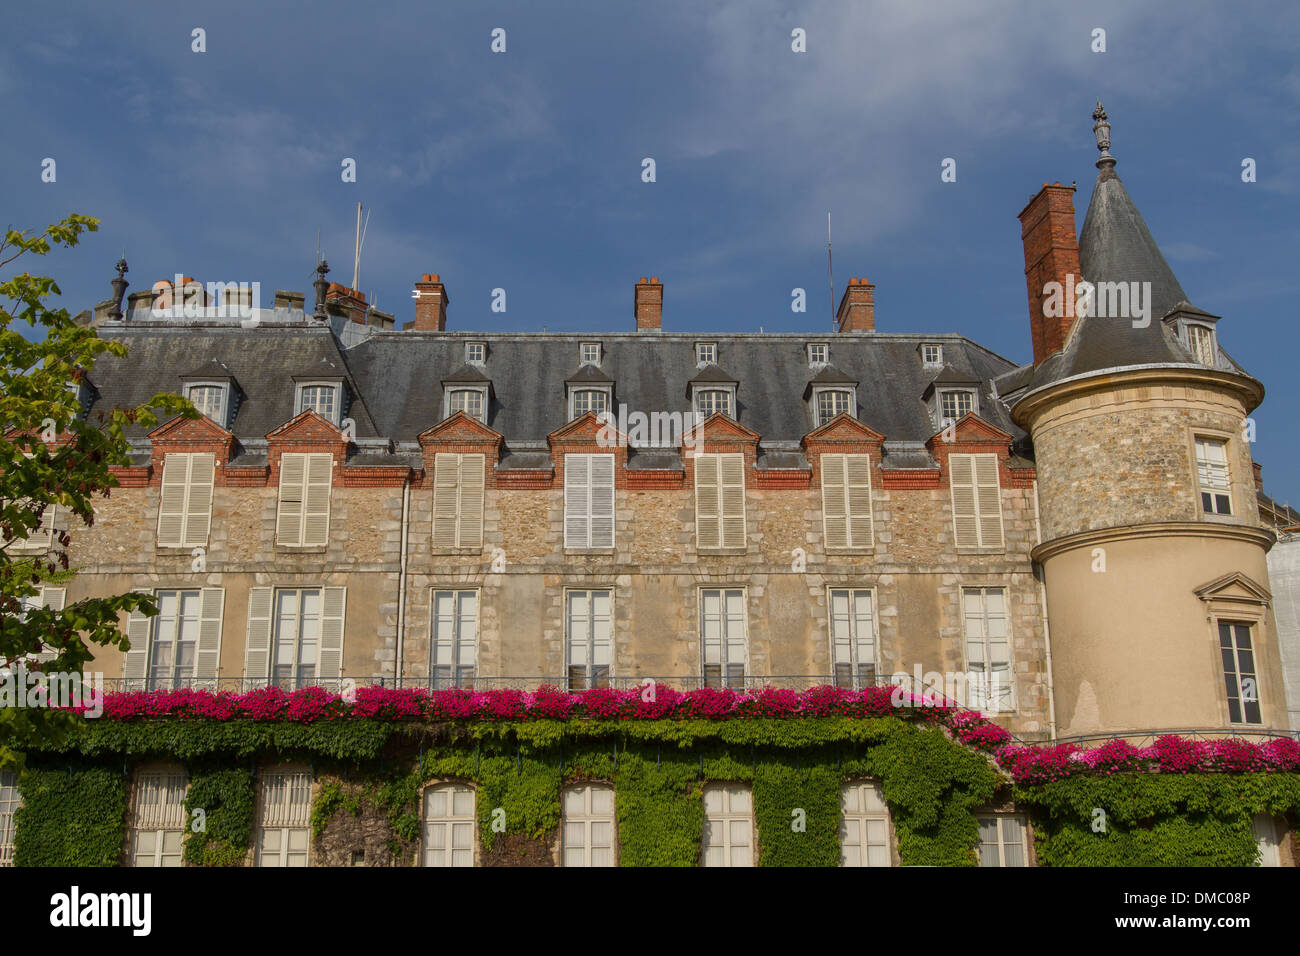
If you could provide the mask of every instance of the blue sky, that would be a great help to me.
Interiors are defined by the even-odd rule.
[[[359,285],[400,323],[413,317],[412,281],[434,271],[447,283],[452,329],[630,331],[635,279],[656,274],[664,281],[667,330],[827,330],[826,211],[833,213],[837,302],[849,275],[875,282],[879,330],[959,332],[1018,362],[1031,357],[1018,212],[1044,181],[1077,182],[1079,224],[1096,174],[1090,113],[1098,96],[1106,103],[1119,172],[1193,303],[1220,316],[1221,344],[1266,385],[1254,451],[1273,495],[1300,504],[1300,388],[1291,345],[1300,293],[1296,204],[1300,185],[1300,14],[1291,3],[816,2],[359,4],[28,4],[7,11],[0,89],[8,121],[0,146],[5,221],[31,230],[75,211],[101,218],[101,231],[35,269],[57,276],[73,313],[108,296],[113,262],[126,250],[133,292],[180,271],[204,281],[248,281],[310,293],[317,229],[335,281],[350,282],[356,201],[371,210]],[[790,311],[792,288],[808,290],[808,313]],[[957,182],[940,182],[942,158],[957,159]],[[41,183],[42,158],[57,160],[57,182]],[[1256,159],[1258,182],[1241,182],[1242,158]],[[495,287],[507,289],[507,313],[489,310]],[[340,162],[356,159],[357,183],[341,182]],[[642,158],[656,159],[657,182],[641,182]],[[506,53],[490,52],[492,29],[506,30]],[[791,52],[792,29],[806,30],[807,53]],[[191,52],[193,28],[206,30],[206,53]],[[1092,30],[1106,29],[1106,53],[1092,53]]]

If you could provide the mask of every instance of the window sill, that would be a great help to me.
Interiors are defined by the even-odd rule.
[[[576,555],[585,554],[614,556],[618,550],[614,547],[600,548],[565,547],[562,552],[567,555]]]
[[[743,556],[748,554],[748,548],[697,548],[697,556],[702,557],[716,557]]]
[[[869,555],[875,552],[874,545],[870,546],[844,548],[840,547],[833,548],[829,547],[825,548],[825,554],[828,556],[854,556]]]
[[[177,546],[167,545],[169,546],[155,545],[155,553],[164,556],[179,556],[190,557],[194,548],[202,548],[206,551],[210,545],[205,540],[204,542]]]
[[[324,554],[328,551],[328,546],[303,546],[275,544],[275,553],[280,554],[304,554],[308,555],[317,554]]]
[[[438,556],[477,556],[484,553],[483,547],[466,547],[464,548],[431,548],[430,554]]]
[[[1200,514],[1200,520],[1210,523],[1228,524],[1243,523],[1235,514],[1227,514],[1211,513],[1202,511]]]

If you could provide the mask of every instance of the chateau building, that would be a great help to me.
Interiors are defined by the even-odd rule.
[[[1289,717],[1266,559],[1276,535],[1261,519],[1246,423],[1264,388],[1229,356],[1234,326],[1191,304],[1115,171],[1105,113],[1097,111],[1098,178],[1077,235],[1073,187],[1045,184],[1020,213],[1034,361],[1022,367],[957,333],[899,334],[877,326],[872,282],[849,280],[834,333],[717,333],[664,329],[664,283],[654,276],[635,283],[634,324],[627,332],[513,333],[448,329],[448,289],[437,274],[416,281],[415,318],[403,327],[319,271],[312,310],[299,292],[276,292],[272,308],[249,309],[236,291],[223,293],[242,315],[210,316],[215,299],[188,278],[106,302],[82,315],[129,354],[101,359],[80,393],[86,412],[139,403],[160,391],[182,392],[203,414],[132,434],[132,464],[116,472],[122,487],[97,505],[95,526],[74,529],[69,558],[81,573],[49,602],[138,590],[154,591],[162,613],[123,620],[131,650],[97,649],[95,666],[120,687],[388,684],[439,687],[633,686],[650,679],[680,687],[887,683],[893,674],[950,687],[1026,741],[1172,730],[1284,731]],[[1083,316],[1072,294],[1084,279],[1096,288]]]

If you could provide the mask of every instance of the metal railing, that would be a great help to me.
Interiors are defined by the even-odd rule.
[[[1176,729],[1167,730],[1102,733],[1061,737],[1048,741],[1051,745],[1070,744],[1084,745],[1122,739],[1136,747],[1148,747],[1164,736],[1175,736],[1196,741],[1218,741],[1228,739],[1260,738],[1265,739],[1292,739],[1300,741],[1300,732],[1287,729],[1201,728]]]
[[[445,690],[454,687],[475,691],[502,690],[534,691],[543,686],[576,691],[597,687],[610,687],[623,690],[645,688],[651,680],[657,686],[685,692],[706,687],[727,688],[751,693],[767,688],[803,691],[822,686],[839,686],[853,691],[870,686],[891,686],[889,676],[848,678],[831,675],[752,675],[725,677],[698,675],[647,675],[571,679],[563,675],[477,676],[470,681],[453,682],[447,679],[428,676],[410,676],[373,675],[325,679],[276,680],[239,677],[195,678],[157,680],[146,678],[104,678],[103,685],[107,692],[140,691],[202,690],[214,692],[245,693],[274,686],[287,691],[318,687],[337,693],[349,687],[374,687],[433,690]]]

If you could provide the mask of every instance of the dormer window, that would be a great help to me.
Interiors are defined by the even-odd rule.
[[[486,358],[486,343],[482,342],[470,342],[466,344],[465,360],[466,364],[477,366],[484,366]]]
[[[601,347],[599,343],[582,343],[580,346],[580,365],[592,365],[599,366],[601,362]]]
[[[824,343],[812,343],[807,346],[808,354],[808,359],[810,367],[816,367],[823,366],[829,363],[829,345]]]
[[[487,397],[485,388],[472,387],[470,388],[451,388],[447,394],[447,418],[458,412],[463,412],[467,416],[485,424],[486,416]]]
[[[704,365],[717,363],[717,348],[716,343],[697,343],[695,347],[697,365],[703,366]]]
[[[333,425],[339,425],[339,415],[341,410],[340,391],[341,385],[333,383],[304,383],[298,385],[298,389],[295,416],[310,408]]]
[[[733,392],[729,389],[717,388],[698,389],[694,393],[695,412],[703,419],[707,419],[717,413],[721,413],[730,418],[735,418],[733,406]]]
[[[833,420],[837,415],[844,414],[854,415],[854,394],[852,390],[840,388],[823,388],[814,390],[814,397],[816,413],[816,425],[819,427]]]
[[[1188,323],[1186,327],[1187,343],[1197,362],[1204,365],[1211,366],[1216,365],[1216,353],[1215,332],[1210,326]]]
[[[212,383],[200,382],[187,385],[187,397],[200,413],[221,427],[226,428],[228,403],[228,386],[223,383]]]
[[[570,420],[576,419],[590,412],[599,415],[607,411],[609,404],[609,392],[602,388],[576,388],[571,391],[571,403]]]
[[[963,389],[949,389],[939,391],[939,399],[940,425],[945,426],[961,419],[964,415],[976,411],[976,395],[974,391]]]
[[[938,367],[943,365],[943,351],[941,345],[933,343],[926,343],[921,346],[921,350],[923,365],[929,367]]]

